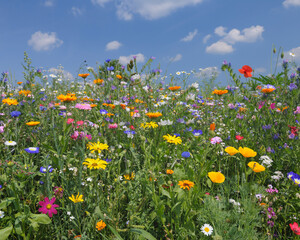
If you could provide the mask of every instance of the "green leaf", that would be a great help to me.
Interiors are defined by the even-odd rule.
[[[9,235],[10,235],[13,229],[13,226],[12,225],[10,226],[0,230],[0,236],[1,240],[5,240],[8,239]]]
[[[4,200],[0,203],[0,209],[7,208],[5,207],[9,206],[13,201],[14,200],[16,199],[14,197],[9,197],[11,198],[8,198]]]
[[[212,186],[212,183],[210,179],[207,179],[207,183],[209,188],[213,187]]]
[[[163,189],[162,190],[162,195],[167,196],[170,200],[171,198],[170,193],[167,191]]]
[[[132,232],[140,235],[149,240],[156,240],[156,238],[148,232],[142,229],[139,229],[133,228],[129,230],[131,231],[129,232]]]
[[[49,224],[51,223],[51,219],[45,214],[31,214],[30,217],[29,221],[30,220],[31,222],[35,222],[39,224]]]
[[[124,240],[123,239],[116,230],[116,229],[109,225],[107,225],[108,227],[114,235],[115,235],[116,239],[120,240]]]

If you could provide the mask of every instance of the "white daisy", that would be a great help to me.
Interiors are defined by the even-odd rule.
[[[0,211],[0,218],[3,218],[5,215],[3,211]]]
[[[5,141],[4,145],[5,144],[7,146],[15,146],[17,143],[14,141]]]
[[[206,235],[206,236],[210,236],[213,232],[213,227],[212,226],[208,224],[204,224],[201,228],[202,233]]]

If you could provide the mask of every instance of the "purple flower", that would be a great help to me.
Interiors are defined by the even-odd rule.
[[[187,158],[191,156],[192,155],[188,152],[182,152],[181,156],[185,158]]]
[[[25,149],[26,152],[34,154],[35,153],[39,153],[39,147],[30,147]]]
[[[48,168],[42,167],[40,167],[40,172],[42,173],[46,173],[47,171],[47,169],[50,174],[53,170],[52,166],[50,165],[49,164]]]
[[[19,111],[13,111],[10,113],[11,117],[19,117],[21,114],[21,112]]]
[[[192,132],[195,137],[197,137],[203,134],[202,130],[195,130]]]
[[[295,83],[291,83],[289,86],[289,90],[291,91],[298,88],[296,84]]]

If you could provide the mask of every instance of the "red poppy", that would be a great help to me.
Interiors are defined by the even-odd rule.
[[[247,65],[244,65],[241,70],[240,68],[239,71],[241,74],[244,74],[244,77],[249,78],[247,77],[252,77],[251,71],[252,72],[253,71],[251,67]]]
[[[132,125],[130,125],[130,129],[135,130],[135,127]]]
[[[297,133],[299,129],[296,128],[298,127],[295,127],[288,125],[290,128],[291,129],[291,133],[295,135],[295,136],[299,135]]]
[[[241,140],[245,137],[238,135],[236,135],[235,139],[236,137],[236,140]]]
[[[296,222],[292,223],[294,224],[289,224],[289,225],[291,229],[296,235],[300,235],[300,228]]]

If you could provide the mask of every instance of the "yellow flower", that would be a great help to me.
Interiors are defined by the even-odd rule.
[[[260,172],[265,171],[265,167],[256,162],[252,161],[253,162],[249,162],[248,165],[254,172]]]
[[[179,181],[178,186],[179,184],[180,188],[184,189],[188,188],[186,189],[190,190],[190,188],[194,187],[195,183],[188,180],[182,180],[184,181]]]
[[[31,91],[29,90],[21,90],[19,91],[19,95],[29,96],[27,95],[31,94]]]
[[[102,79],[95,79],[94,82],[94,84],[100,85],[105,81]]]
[[[98,159],[100,158],[94,159],[89,158],[85,159],[85,162],[83,162],[83,165],[88,165],[86,166],[90,169],[98,169],[100,168],[105,169],[107,164],[109,164],[106,161],[102,160]]]
[[[227,147],[226,149],[225,147],[225,152],[232,156],[239,152],[236,148],[232,147]]]
[[[9,105],[18,105],[18,101],[15,99],[5,98],[7,99],[4,99],[3,98],[2,103],[6,104],[5,103]]]
[[[175,145],[179,144],[183,143],[182,142],[181,138],[176,136],[176,135],[171,136],[170,134],[166,134],[168,135],[164,135],[163,137],[166,141],[167,139],[167,142],[172,143],[176,144]]]
[[[38,121],[32,121],[27,123],[26,124],[26,125],[31,126],[35,126],[41,123]]]
[[[69,102],[77,100],[77,96],[76,98],[75,94],[71,93],[72,94],[68,93],[69,94],[65,95],[62,94],[57,97],[57,99],[61,100],[61,102]]]
[[[99,231],[103,230],[106,226],[105,221],[104,223],[101,219],[101,221],[97,222],[96,227],[98,231]]]
[[[100,143],[99,141],[96,143],[89,142],[87,145],[87,148],[92,151],[90,152],[93,153],[96,151],[98,151],[99,155],[100,154],[102,150],[108,150],[108,147],[110,147],[106,144]]]
[[[124,175],[124,178],[127,180],[133,180],[135,176],[135,175],[132,171],[131,175],[129,174]]]
[[[83,195],[79,195],[79,191],[76,197],[74,197],[73,193],[71,198],[70,196],[69,198],[70,200],[75,203],[81,202],[85,201],[83,199]]]
[[[245,147],[244,148],[240,147],[239,146],[239,151],[243,156],[247,158],[251,157],[255,157],[257,154],[258,153],[249,148]]]
[[[208,176],[213,183],[223,183],[225,181],[225,177],[222,173],[218,172],[210,172],[209,171]]]
[[[154,122],[145,122],[147,123],[143,123],[142,122],[141,127],[145,129],[146,128],[157,128],[158,126],[159,125]]]

